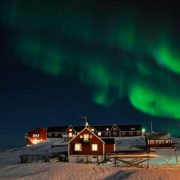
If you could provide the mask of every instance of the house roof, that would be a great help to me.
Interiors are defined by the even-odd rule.
[[[48,127],[47,132],[65,132],[69,126],[54,126],[52,127]]]
[[[27,134],[36,133],[36,132],[39,133],[43,131],[46,131],[48,129],[44,128],[37,128],[35,129],[34,129],[28,132]]]
[[[113,125],[96,125],[91,127],[95,128],[97,131],[107,131],[107,128],[110,130]]]
[[[120,130],[122,131],[138,131],[136,130],[141,131],[142,129],[142,124],[133,124],[135,125],[131,124],[133,125],[117,125]],[[132,129],[132,128],[136,128],[133,130]]]
[[[68,126],[56,126],[48,127],[47,133],[48,132],[63,132],[61,131],[65,132],[70,126],[72,126],[72,129],[73,127],[75,131],[79,132],[83,130],[85,126],[84,125],[70,125]],[[136,124],[132,125],[117,125],[118,128],[122,131],[138,131],[136,130],[141,131],[142,129],[142,125],[140,124]],[[114,126],[112,125],[93,125],[89,127],[94,128],[98,131],[107,131],[107,129],[109,129],[108,131]],[[130,129],[132,128],[135,128],[135,130]]]
[[[104,143],[104,141],[90,130],[88,127],[84,127],[84,129],[80,132],[79,133],[79,134],[72,138],[68,143],[72,142],[74,139],[75,139],[82,133],[86,130],[87,130],[94,136],[98,139],[103,143]]]
[[[102,138],[102,139],[105,143],[106,144],[115,144],[115,139],[113,138]]]
[[[148,140],[166,140],[171,139],[171,134],[169,133],[149,133],[151,134],[147,134],[146,136]]]

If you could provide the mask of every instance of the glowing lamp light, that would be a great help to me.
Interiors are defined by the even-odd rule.
[[[145,133],[146,131],[146,129],[144,128],[142,128],[142,133]]]

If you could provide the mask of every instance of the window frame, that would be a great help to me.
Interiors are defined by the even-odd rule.
[[[74,151],[82,151],[82,144],[80,143],[75,143],[74,146]]]
[[[98,151],[98,144],[92,144],[91,146],[91,150],[94,151]]]

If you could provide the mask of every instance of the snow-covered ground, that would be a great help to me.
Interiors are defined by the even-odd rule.
[[[134,168],[106,167],[97,165],[87,164],[79,164],[67,163],[57,162],[55,163],[34,163],[24,164],[10,165],[0,169],[0,179],[4,180],[8,179],[15,180],[19,179],[20,180],[77,180],[90,180],[103,179],[112,180],[122,179],[137,180],[164,180],[180,180],[180,169],[179,171],[180,166],[163,168],[156,168],[144,169]]]
[[[90,179],[105,179],[109,180],[114,179],[132,179],[130,180],[150,179],[154,180],[155,179],[180,180],[180,139],[173,139],[176,144],[176,152],[172,149],[161,149],[155,151],[159,156],[150,160],[150,168],[138,168],[130,167],[132,168],[122,167],[110,167],[114,165],[113,163],[108,163],[103,165],[89,164],[78,164],[58,162],[38,162],[34,163],[18,164],[20,160],[19,157],[22,154],[43,154],[41,155],[50,154],[56,152],[62,152],[67,151],[67,142],[65,142],[61,139],[39,144],[29,147],[16,148],[0,153],[0,180],[9,179],[15,180],[18,179],[30,180],[28,179],[37,180],[52,180],[67,179],[71,180]],[[118,144],[123,146],[123,141]],[[132,141],[129,141],[133,148],[134,144],[132,146]],[[124,144],[127,146],[127,143]],[[135,140],[136,142],[139,140]]]

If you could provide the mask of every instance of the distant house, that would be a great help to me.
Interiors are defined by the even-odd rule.
[[[115,124],[111,125],[95,125],[89,126],[89,127],[94,134],[95,134],[99,137],[119,137],[124,136],[122,137],[137,136],[142,136],[142,126],[141,124],[129,125],[120,125]],[[60,138],[65,137],[70,139],[72,138],[84,129],[84,126],[68,125],[70,126],[65,126],[49,127],[47,131],[47,139],[49,140],[55,138]]]
[[[68,154],[69,162],[82,162],[80,161],[89,162],[100,162],[104,160],[106,154],[111,153],[115,151],[115,142],[114,138],[101,138],[96,135],[92,130],[91,128],[85,127],[82,131],[78,133],[75,137],[70,140],[68,144]]]
[[[47,141],[46,140],[46,135],[47,129],[45,128],[39,128],[35,129],[25,134],[25,138],[26,140],[27,146],[30,145],[37,144],[43,142]]]
[[[148,133],[147,135],[146,133],[147,141],[149,148],[172,148],[173,146],[172,138],[170,133]]]
[[[56,138],[62,138],[64,135],[69,126],[51,126],[53,127],[48,127],[47,132],[47,140],[53,139]]]

